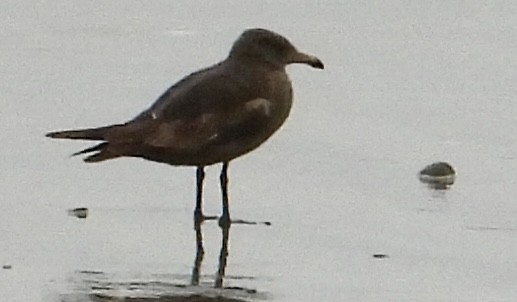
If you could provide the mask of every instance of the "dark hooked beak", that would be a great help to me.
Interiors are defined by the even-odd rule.
[[[314,68],[320,69],[324,69],[324,66],[322,62],[317,57],[303,53],[299,52],[298,52],[293,55],[293,56],[289,63],[300,63],[309,65]]]

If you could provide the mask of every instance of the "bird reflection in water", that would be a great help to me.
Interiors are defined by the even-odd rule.
[[[124,301],[131,302],[182,302],[186,301],[195,302],[242,302],[266,298],[265,293],[258,293],[257,290],[238,286],[223,286],[228,256],[228,247],[230,231],[230,224],[221,226],[222,238],[219,256],[218,267],[213,286],[202,286],[207,282],[200,282],[201,276],[201,267],[203,262],[205,250],[203,242],[202,221],[198,221],[195,225],[196,241],[196,253],[190,281],[190,285],[183,283],[159,282],[155,280],[147,282],[117,282],[102,272],[80,272],[83,276],[83,282],[87,280],[90,293],[88,295],[89,301],[101,302],[116,301],[122,297]],[[77,301],[78,295],[62,297],[61,301]],[[138,295],[137,296],[129,295],[121,297],[118,292],[128,290]],[[245,277],[241,276],[236,278],[250,279],[254,277]],[[98,281],[94,282],[92,277],[97,277]],[[186,275],[178,276],[182,280]]]
[[[226,269],[228,254],[228,246],[230,230],[230,225],[225,225],[221,227],[222,233],[221,250],[220,248],[218,267],[217,273],[215,278],[214,287],[217,288],[222,288]],[[202,222],[196,222],[195,226],[196,236],[196,254],[193,268],[192,272],[191,285],[195,286],[199,284],[201,268],[204,256],[204,250],[202,228]]]

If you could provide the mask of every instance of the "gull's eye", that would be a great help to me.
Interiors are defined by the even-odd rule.
[[[289,48],[286,44],[281,41],[274,39],[262,39],[259,41],[259,45],[263,48],[267,49],[272,52],[280,55],[285,53],[288,52]]]

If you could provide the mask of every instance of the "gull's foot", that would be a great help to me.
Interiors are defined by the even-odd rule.
[[[227,215],[223,214],[219,219],[218,223],[221,228],[229,228],[231,226],[232,222],[229,215]]]
[[[219,217],[215,216],[205,216],[202,212],[202,211],[195,210],[194,213],[194,223],[196,226],[201,224],[206,220],[215,220]]]
[[[267,221],[248,221],[240,219],[236,220],[232,220],[231,223],[233,224],[237,224],[254,225],[260,225],[271,226],[271,222]]]
[[[219,218],[219,226],[223,228],[228,227],[233,224],[255,225],[260,225],[271,226],[271,222],[267,221],[250,221],[239,219],[233,220],[228,217],[224,218],[226,217],[224,215]]]

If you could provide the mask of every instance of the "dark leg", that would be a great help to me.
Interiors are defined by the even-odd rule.
[[[197,183],[196,190],[197,188],[196,202],[196,206],[194,212],[194,223],[196,227],[201,224],[204,220],[216,219],[218,217],[214,216],[204,216],[203,213],[202,206],[203,184],[205,174],[204,171],[204,166],[198,166],[196,172],[196,177]]]
[[[229,210],[228,192],[227,187],[228,183],[228,179],[227,172],[229,163],[228,162],[224,162],[222,166],[222,168],[220,176],[220,181],[222,196],[222,215],[219,220],[219,224],[223,229],[230,226],[231,222]]]
[[[222,215],[219,220],[219,226],[222,228],[228,227],[232,224],[240,224],[257,225],[261,224],[269,226],[271,223],[267,221],[261,221],[257,222],[251,221],[247,221],[240,219],[231,221],[230,216],[229,210],[228,185],[228,177],[227,173],[229,165],[229,162],[224,162],[222,166],[220,177],[220,182],[222,194]],[[212,217],[209,218],[212,219]]]
[[[204,166],[198,166],[196,172],[196,179],[197,183],[196,190],[197,188],[196,202],[196,206],[194,212],[194,221],[195,227],[197,230],[197,226],[201,224],[204,219],[204,217],[202,211],[202,199],[203,183],[205,174],[204,171]]]

